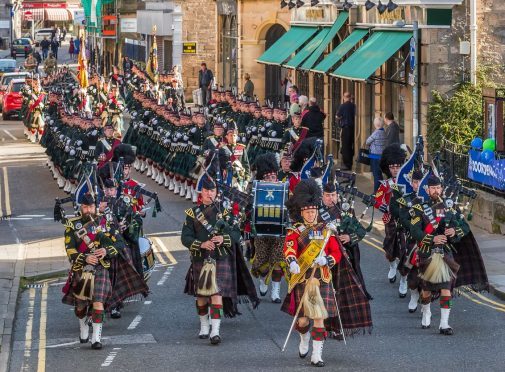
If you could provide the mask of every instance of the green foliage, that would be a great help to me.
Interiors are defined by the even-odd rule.
[[[450,97],[443,96],[439,91],[432,91],[432,101],[429,105],[427,119],[428,123],[427,134],[427,140],[429,152],[439,151],[442,146],[443,140],[447,140],[456,144],[469,145],[473,138],[480,135],[482,131],[483,120],[482,99],[482,90],[480,86],[474,86],[469,83],[461,83],[455,90],[453,95]]]

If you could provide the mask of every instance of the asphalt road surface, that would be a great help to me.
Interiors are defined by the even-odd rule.
[[[65,277],[40,281],[30,288],[25,288],[20,296],[14,331],[13,352],[10,371],[142,371],[205,371],[214,370],[233,371],[310,370],[310,358],[303,360],[298,357],[298,335],[294,332],[284,354],[280,350],[289,329],[291,318],[279,310],[280,305],[271,303],[267,296],[254,312],[249,305],[241,305],[242,315],[234,319],[224,319],[221,326],[222,344],[212,347],[208,340],[198,340],[199,323],[193,298],[183,294],[184,280],[189,264],[188,252],[181,245],[179,236],[184,216],[183,210],[191,206],[186,200],[156,185],[144,176],[136,174],[138,180],[147,184],[147,188],[159,193],[163,210],[154,220],[149,216],[144,226],[155,244],[159,264],[149,282],[151,294],[144,302],[127,304],[120,320],[106,319],[103,331],[104,349],[91,351],[90,344],[81,345],[78,341],[78,323],[71,307],[61,304],[61,290]],[[323,355],[327,370],[364,371],[476,371],[503,371],[505,367],[505,304],[491,295],[466,294],[455,299],[450,321],[455,333],[451,338],[437,333],[440,314],[437,302],[432,305],[432,329],[422,330],[420,310],[411,315],[407,310],[408,299],[398,298],[398,283],[390,284],[387,279],[387,263],[380,249],[381,237],[370,235],[361,246],[363,270],[369,291],[376,298],[371,302],[374,324],[373,333],[348,339],[346,344],[330,339],[326,341]],[[8,175],[11,211],[6,211],[3,203],[2,213],[10,212],[13,217],[8,224],[0,223],[0,244],[7,244],[17,239],[24,242],[61,236],[64,226],[51,220],[55,196],[66,196],[57,186],[46,167],[43,152],[38,145],[30,144],[24,140],[21,122],[0,121],[0,176],[3,182]]]

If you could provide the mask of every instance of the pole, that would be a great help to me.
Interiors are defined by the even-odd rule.
[[[418,25],[418,21],[413,21],[413,29],[414,51],[415,65],[412,72],[414,81],[413,85],[412,94],[412,109],[413,125],[412,130],[413,142],[411,143],[415,144],[418,136],[420,132],[420,127],[418,107],[419,91],[419,86],[418,69],[419,59],[418,61],[419,51],[418,32],[419,28]]]
[[[32,40],[35,40],[34,33],[34,27],[35,29],[34,25],[35,21],[33,17],[31,23],[31,30]]]
[[[470,31],[471,41],[470,39],[471,47],[471,51],[470,55],[471,59],[470,65],[471,83],[476,86],[477,80],[477,0],[470,0]]]

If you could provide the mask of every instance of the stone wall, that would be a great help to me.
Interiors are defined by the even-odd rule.
[[[187,54],[183,54],[182,59],[182,74],[184,82],[186,96],[191,97],[191,92],[198,87],[198,73],[201,62],[206,62],[209,69],[215,72],[217,49],[217,25],[216,6],[214,0],[180,0],[182,15],[182,42],[197,42],[197,54],[193,55]]]
[[[478,196],[474,204],[472,213],[473,217],[472,224],[490,233],[505,235],[505,200],[501,197],[496,196],[482,191],[477,191]]]

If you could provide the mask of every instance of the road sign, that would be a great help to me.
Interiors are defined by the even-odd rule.
[[[25,11],[24,14],[24,19],[27,21],[32,21],[33,19],[33,13],[30,11]]]
[[[416,63],[416,42],[414,38],[411,38],[410,43],[410,56],[409,60],[410,64],[410,69],[413,71],[415,69]]]
[[[197,52],[197,43],[195,42],[183,42],[183,54],[196,54]]]

